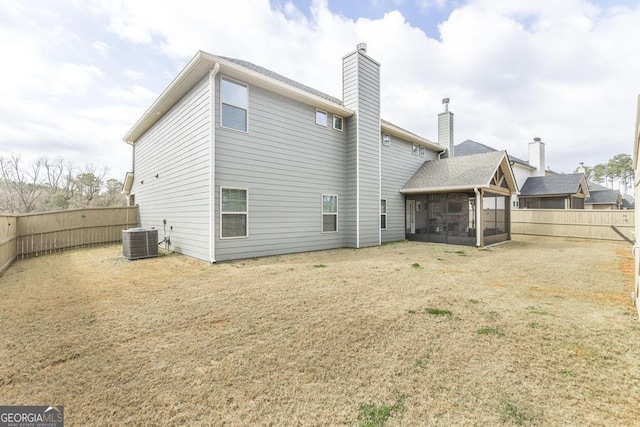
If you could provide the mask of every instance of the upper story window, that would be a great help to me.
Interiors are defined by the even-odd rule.
[[[323,126],[327,126],[327,112],[320,110],[316,110],[316,124]]]
[[[426,148],[424,146],[420,146],[420,155],[421,157],[425,157],[426,152]]]
[[[391,144],[391,139],[389,134],[383,134],[382,137],[382,144],[386,146],[390,146]]]
[[[223,77],[221,80],[221,92],[220,96],[221,102],[221,126],[227,128],[233,129],[246,132],[248,119],[248,89],[247,85]]]
[[[419,155],[419,148],[418,144],[413,144],[412,147],[412,153],[415,155]]]
[[[333,129],[340,131],[343,131],[343,118],[339,116],[333,115]]]

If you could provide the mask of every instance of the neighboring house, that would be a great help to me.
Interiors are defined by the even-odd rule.
[[[557,209],[585,209],[585,199],[589,194],[586,182],[582,182],[579,176],[584,174],[557,174],[546,167],[545,144],[537,136],[529,145],[529,161],[525,161],[513,156],[508,156],[519,192],[512,194],[511,202],[512,208]],[[480,153],[495,152],[494,148],[485,145],[471,140],[467,140],[455,146],[456,156],[461,156]]]
[[[623,196],[622,194],[622,202],[621,209],[635,209],[635,198],[632,196],[624,194]]]
[[[450,164],[454,170],[457,158],[443,158],[453,151],[453,114],[447,110],[438,116],[438,144],[385,121],[380,118],[380,65],[366,54],[366,45],[360,44],[356,50],[343,57],[343,94],[342,101],[249,62],[199,52],[124,137],[133,147],[134,170],[125,178],[124,192],[131,203],[139,204],[140,225],[167,231],[174,251],[212,262],[233,259],[345,247],[361,248],[414,237],[415,220],[423,210],[448,214],[448,232],[453,228],[453,215],[478,208],[473,225],[455,229],[474,239],[467,244],[480,244],[497,238],[484,238],[484,231],[508,240],[509,236],[508,220],[503,227],[502,215],[508,218],[508,203],[503,214],[499,198],[509,196],[516,186],[504,154],[477,161],[493,173],[452,187],[446,183],[409,189],[407,183],[417,171],[432,164]],[[459,202],[446,204],[429,198],[435,194],[461,198]],[[427,200],[418,210],[417,197]]]
[[[613,190],[593,182],[588,181],[589,195],[585,200],[585,209],[596,210],[617,210],[622,208],[623,204],[623,199],[619,191]]]
[[[531,177],[526,180],[520,191],[519,198],[519,204],[521,208],[534,209],[584,209],[585,205],[585,198],[589,196],[589,191],[584,173],[574,173],[549,176]]]

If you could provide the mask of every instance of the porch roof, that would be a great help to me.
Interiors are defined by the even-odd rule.
[[[517,191],[517,186],[505,151],[495,151],[490,152],[425,162],[407,182],[400,192],[406,194],[431,193],[450,191],[454,192],[472,190],[476,188],[492,189],[497,191],[510,193]]]

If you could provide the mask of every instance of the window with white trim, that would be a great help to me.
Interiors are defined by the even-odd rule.
[[[316,110],[316,124],[327,127],[327,112],[320,110]]]
[[[419,155],[419,148],[418,144],[413,144],[412,149],[413,154],[415,155]]]
[[[421,157],[425,157],[426,152],[426,148],[424,146],[420,146],[420,155]]]
[[[380,215],[381,215],[380,219],[381,221],[380,226],[382,230],[388,229],[387,228],[387,200],[385,199],[381,199],[380,210]]]
[[[248,190],[235,188],[221,188],[221,207],[220,236],[222,239],[229,238],[239,238],[248,236]]]
[[[334,130],[343,131],[343,118],[339,116],[333,115],[333,128]]]
[[[245,132],[247,131],[248,115],[248,89],[247,85],[222,77],[221,80],[221,92],[220,96],[221,102],[221,126],[227,128],[233,129]]]
[[[390,136],[389,134],[383,134],[382,137],[382,144],[386,146],[390,146],[391,145],[391,141]]]
[[[338,232],[338,195],[332,195],[322,194],[322,233],[333,232]]]

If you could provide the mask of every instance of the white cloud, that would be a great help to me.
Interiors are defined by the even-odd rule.
[[[329,10],[326,0],[313,0],[309,14],[303,13],[290,2],[277,9],[266,0],[238,0],[223,3],[184,0],[178,4],[169,0],[93,0],[87,3],[64,2],[47,5],[53,11],[32,13],[19,3],[9,3],[0,14],[9,25],[0,26],[0,47],[6,60],[0,70],[0,93],[5,104],[0,107],[0,144],[0,156],[7,151],[34,150],[45,140],[71,156],[81,152],[98,165],[103,158],[118,175],[128,168],[129,148],[119,140],[198,49],[248,60],[339,98],[341,94],[341,58],[363,40],[368,44],[368,53],[381,63],[383,117],[431,139],[436,139],[436,114],[442,110],[440,99],[450,96],[455,118],[455,140],[474,139],[527,159],[527,143],[539,135],[547,144],[547,163],[555,169],[569,173],[581,161],[592,164],[605,161],[619,152],[630,152],[637,95],[640,91],[640,61],[635,40],[640,40],[640,8],[595,6],[587,1],[473,0],[458,6],[440,26],[441,40],[431,39],[421,30],[410,25],[399,12],[389,12],[381,18],[351,20]],[[83,18],[71,24],[64,19],[67,9]],[[85,20],[103,25],[90,31],[81,26]],[[423,0],[425,7],[440,7],[443,0]],[[21,146],[11,145],[10,140],[20,141]]]

